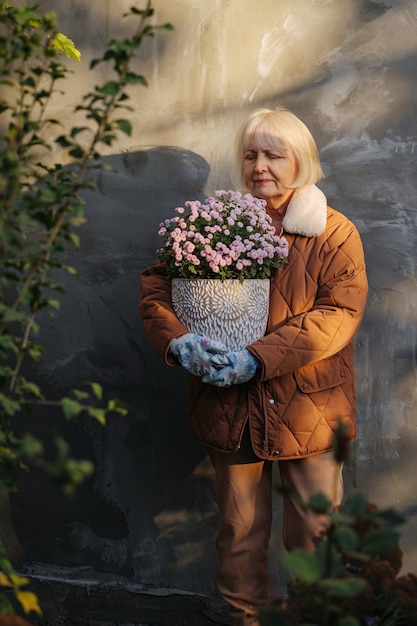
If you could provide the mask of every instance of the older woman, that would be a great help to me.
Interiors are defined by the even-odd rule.
[[[189,423],[195,435],[208,445],[215,472],[215,493],[221,516],[216,543],[220,563],[216,579],[217,588],[228,603],[233,626],[256,625],[258,608],[266,602],[267,554],[272,518],[271,494],[272,462],[278,461],[284,496],[283,539],[287,549],[301,547],[311,551],[326,528],[327,518],[312,513],[299,504],[317,491],[324,492],[336,507],[343,495],[342,477],[332,455],[332,439],[340,418],[345,422],[347,437],[354,438],[356,432],[353,340],[363,316],[368,291],[362,243],[355,226],[344,216],[328,206],[326,198],[315,184],[323,176],[314,139],[306,126],[291,111],[262,109],[251,114],[238,132],[236,156],[237,175],[243,189],[264,200],[277,232],[283,232],[289,243],[289,262],[276,272],[271,282],[269,321],[265,336],[242,351],[227,353],[222,345],[190,333],[175,317],[170,302],[170,285],[163,265],[159,264],[143,272],[140,308],[149,340],[168,364],[180,363],[191,373],[188,400]]]

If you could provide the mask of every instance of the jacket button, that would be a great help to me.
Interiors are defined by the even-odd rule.
[[[269,402],[271,405],[275,403],[275,401],[272,397],[271,399],[270,397]]]
[[[276,450],[276,451],[273,452],[273,456],[279,456],[280,454],[280,452]]]
[[[306,390],[308,389],[308,385],[307,383],[303,383],[302,386],[303,389]]]

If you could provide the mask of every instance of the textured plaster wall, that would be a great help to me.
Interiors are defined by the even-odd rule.
[[[12,517],[28,563],[50,574],[57,571],[60,576],[112,580],[153,590],[170,588],[214,596],[212,579],[216,561],[212,545],[217,519],[212,497],[211,470],[204,449],[188,433],[184,415],[186,377],[181,370],[164,366],[148,345],[136,310],[140,272],[154,260],[159,241],[156,232],[159,222],[187,198],[195,198],[230,185],[230,162],[233,136],[239,123],[254,107],[286,105],[303,118],[317,139],[326,176],[320,184],[331,204],[355,222],[363,238],[371,287],[366,317],[358,336],[356,350],[359,434],[356,446],[356,461],[345,470],[348,489],[358,487],[377,503],[405,509],[416,506],[417,384],[416,175],[417,155],[417,1],[410,0],[194,0],[155,0],[156,21],[173,23],[174,33],[161,32],[143,47],[137,68],[149,79],[149,88],[132,88],[134,135],[121,139],[106,157],[119,171],[100,175],[98,193],[86,193],[88,224],[81,229],[81,252],[68,252],[68,262],[78,267],[80,279],[64,277],[68,292],[58,316],[44,320],[41,336],[47,347],[39,377],[54,394],[92,378],[104,384],[107,396],[119,396],[130,410],[127,417],[111,417],[105,430],[87,419],[72,425],[60,423],[53,414],[38,416],[36,427],[48,439],[57,427],[69,437],[77,454],[94,459],[97,474],[69,502],[40,475],[29,475],[20,494],[12,498]],[[54,116],[72,124],[78,99],[99,76],[88,71],[88,61],[99,53],[108,37],[130,31],[132,19],[120,18],[132,3],[125,0],[40,1],[40,6],[58,10],[62,31],[75,40],[83,55],[81,65],[71,63],[74,73],[65,87],[66,97],[51,104]],[[416,519],[411,517],[404,530],[405,570],[417,572]],[[280,551],[280,504],[278,496],[270,566],[278,585],[282,577],[277,564]],[[52,158],[63,159],[57,146]]]

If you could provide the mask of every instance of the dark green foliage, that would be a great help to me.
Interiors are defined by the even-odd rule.
[[[399,546],[399,527],[406,519],[394,509],[379,510],[376,506],[369,503],[363,494],[354,492],[337,511],[331,510],[331,504],[323,494],[315,494],[305,506],[318,514],[327,513],[329,517],[329,527],[326,535],[318,544],[314,553],[299,549],[284,555],[282,563],[293,575],[288,587],[288,598],[284,598],[262,610],[260,617],[261,626],[410,626],[417,623],[417,575],[398,576],[402,562],[402,552]],[[343,436],[344,428],[342,424],[336,433],[334,449],[336,460],[341,462],[347,458],[348,448],[345,441],[337,441]]]

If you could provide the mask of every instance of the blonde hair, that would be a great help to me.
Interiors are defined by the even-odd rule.
[[[292,112],[284,108],[278,108],[274,110],[263,108],[253,112],[240,128],[237,134],[235,152],[235,175],[236,181],[241,187],[246,188],[246,182],[243,175],[244,154],[252,139],[259,149],[286,149],[291,151],[295,158],[298,169],[298,173],[291,187],[295,188],[307,185],[314,184],[324,176],[321,166],[317,147],[315,141],[306,125]]]

